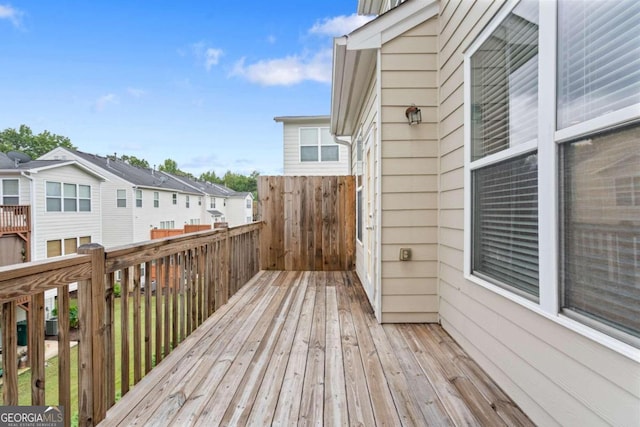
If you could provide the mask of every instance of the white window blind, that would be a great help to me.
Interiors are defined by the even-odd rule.
[[[616,1],[558,1],[558,84],[557,114],[558,130],[635,104],[640,104],[640,2],[636,0],[620,0]]]
[[[526,154],[474,171],[472,175],[472,190],[474,197],[472,262],[474,274],[488,277],[532,295],[538,296],[538,199],[537,154]]]

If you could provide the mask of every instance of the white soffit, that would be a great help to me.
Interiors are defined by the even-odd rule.
[[[380,48],[383,44],[395,38],[425,21],[438,14],[439,10],[439,5],[437,0],[410,0],[391,10],[366,24],[348,35],[347,50],[375,49]]]
[[[382,7],[384,0],[358,0],[358,6],[357,10],[358,14],[363,15],[374,15],[379,13]]]

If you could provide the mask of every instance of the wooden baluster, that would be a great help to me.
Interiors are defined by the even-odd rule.
[[[69,296],[69,286],[62,286],[57,289],[58,317],[58,389],[59,403],[64,409],[64,421],[65,425],[70,425],[71,411],[71,397],[70,392],[71,388],[70,379],[70,362],[71,358],[69,329],[70,325],[69,316],[70,301]]]
[[[44,329],[44,293],[39,293],[31,296],[31,299],[28,319],[28,347],[29,361],[31,368],[31,397],[32,405],[44,405],[45,399],[44,338],[45,338]]]
[[[3,333],[2,336],[2,343],[3,355],[17,355],[17,332],[16,328],[17,316],[17,306],[15,301],[10,301],[2,304],[2,321],[1,325]],[[18,405],[18,388],[17,357],[2,357],[3,381],[3,402],[5,406]]]
[[[105,365],[105,285],[104,281],[105,263],[104,249],[100,244],[93,243],[78,247],[78,254],[86,254],[91,256],[91,279],[78,282],[78,309],[80,334],[79,355],[79,425],[95,425],[103,419],[106,413],[106,402],[104,369]]]

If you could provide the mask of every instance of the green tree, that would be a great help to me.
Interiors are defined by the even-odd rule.
[[[205,172],[200,175],[199,179],[205,181],[216,184],[223,184],[223,179],[218,177],[217,176],[214,170],[206,172]]]
[[[23,152],[33,158],[37,158],[57,147],[63,147],[71,149],[76,149],[68,137],[50,133],[47,129],[41,133],[34,135],[31,129],[27,125],[21,124],[18,130],[11,128],[6,129],[0,133],[0,152],[17,151]]]
[[[182,176],[186,177],[195,178],[191,173],[185,172],[179,169],[176,161],[172,159],[165,159],[163,163],[157,168],[161,171],[167,172],[178,176]]]
[[[144,159],[140,159],[134,156],[124,155],[122,155],[121,160],[122,160],[133,166],[149,169],[150,167],[148,161]]]
[[[247,176],[229,171],[227,171],[223,178],[223,184],[229,188],[239,192],[249,192],[253,193],[255,198],[257,192],[257,178],[260,172],[254,171],[248,176]]]
[[[175,160],[171,159],[165,159],[163,164],[159,165],[158,169],[161,171],[168,172],[168,173],[177,174],[178,170],[177,162]]]

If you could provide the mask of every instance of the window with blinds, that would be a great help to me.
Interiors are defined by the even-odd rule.
[[[524,1],[518,4],[470,57],[471,84],[471,157],[472,207],[472,239],[471,270],[474,275],[499,286],[507,287],[529,297],[539,297],[538,256],[538,207],[537,156],[536,152],[538,104],[538,2]]]
[[[502,285],[507,285],[531,295],[538,296],[538,200],[537,155],[532,153],[520,156],[474,171],[472,175],[473,212],[473,247],[472,251],[473,271],[477,275],[498,281]]]
[[[557,124],[559,130],[611,112],[640,103],[640,3],[636,0],[623,0],[619,1],[558,1],[558,39]]]

